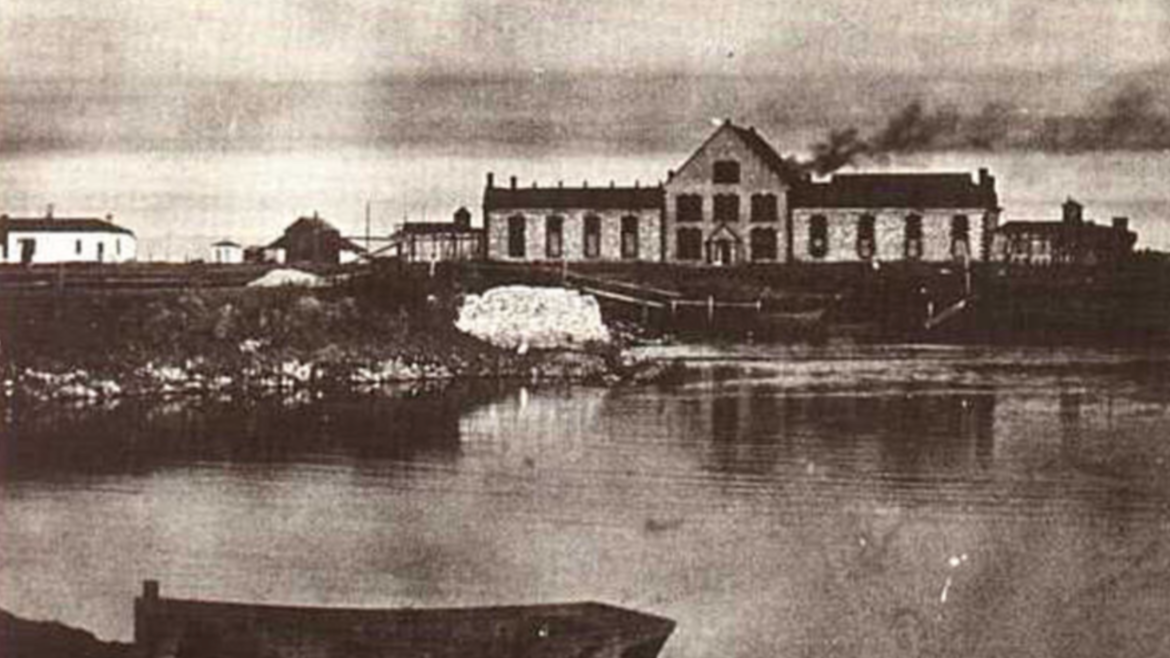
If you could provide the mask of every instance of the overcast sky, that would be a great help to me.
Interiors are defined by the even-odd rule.
[[[924,73],[998,70],[1006,67],[1082,69],[1094,72],[1124,71],[1170,62],[1170,0],[672,0],[594,0],[590,2],[519,0],[3,0],[0,4],[0,75],[29,77],[132,78],[147,76],[358,80],[377,75],[420,72],[675,71],[710,73],[806,73],[822,69],[842,73],[882,70]]]

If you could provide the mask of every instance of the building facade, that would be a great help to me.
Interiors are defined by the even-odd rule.
[[[811,262],[941,262],[986,260],[1000,213],[994,178],[984,169],[975,177],[961,173],[929,174],[847,174],[816,182],[793,161],[782,157],[755,128],[737,126],[729,120],[722,123],[661,186],[653,188],[517,188],[514,177],[508,187],[496,187],[490,173],[483,201],[488,258],[517,261],[641,260],[700,265],[727,266],[745,263]]]
[[[487,257],[494,260],[511,261],[585,262],[618,261],[658,261],[662,259],[662,223],[663,189],[659,187],[542,187],[518,188],[514,176],[507,187],[496,187],[492,173],[488,175],[484,199],[484,227]]]
[[[664,231],[667,260],[682,263],[728,265],[746,262],[775,262],[784,260],[789,245],[786,224],[789,214],[789,191],[804,181],[800,172],[788,163],[752,128],[743,128],[726,121],[675,171],[670,172],[665,186]]]
[[[114,224],[110,215],[104,219],[90,218],[58,218],[49,213],[43,218],[21,218],[0,216],[0,263],[39,264],[86,262],[91,263],[121,263],[135,260],[137,256],[137,241],[133,232],[127,228]]]
[[[353,242],[343,237],[338,229],[314,213],[313,217],[301,217],[285,229],[283,235],[264,249],[265,258],[271,262],[333,265],[355,262],[364,254],[364,250]]]
[[[791,249],[787,257],[794,262],[920,262],[979,261],[987,259],[992,235],[999,221],[999,210],[994,178],[985,170],[980,170],[976,179],[964,174],[839,174],[824,182],[808,182],[796,188],[791,197]]]
[[[992,242],[991,255],[996,262],[1032,266],[1081,265],[1090,266],[1116,264],[1132,255],[1137,236],[1129,229],[1128,218],[1116,217],[1108,227],[1083,218],[1083,205],[1069,198],[1062,206],[1062,219],[1058,221],[1011,221],[998,228]]]
[[[210,255],[210,262],[217,264],[240,264],[244,262],[244,246],[229,240],[223,240],[215,243],[211,246]]]

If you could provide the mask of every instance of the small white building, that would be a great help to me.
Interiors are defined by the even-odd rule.
[[[137,255],[137,241],[133,232],[127,228],[114,224],[110,215],[106,219],[54,217],[51,212],[43,218],[18,218],[0,214],[0,263],[43,264],[78,262],[105,263],[121,263],[135,260]]]
[[[229,240],[222,240],[212,244],[210,262],[217,264],[242,264],[244,261],[244,246]]]

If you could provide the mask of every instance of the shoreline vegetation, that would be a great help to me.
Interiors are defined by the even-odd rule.
[[[269,271],[264,266],[158,265],[33,267],[0,269],[0,394],[37,400],[98,401],[130,396],[251,395],[374,391],[390,384],[499,379],[539,382],[644,383],[674,376],[685,367],[677,363],[638,362],[625,348],[649,336],[659,340],[822,342],[838,340],[881,343],[928,342],[1019,344],[1164,345],[1170,337],[1169,260],[1154,253],[1117,269],[1047,268],[1016,272],[986,264],[967,273],[956,267],[865,267],[848,264],[801,267],[755,266],[719,271],[654,264],[577,266],[568,274],[557,267],[506,267],[493,263],[379,264],[319,271],[329,286],[256,288],[244,285]],[[460,307],[468,296],[510,284],[559,288],[574,279],[588,288],[607,285],[621,294],[598,297],[611,340],[497,347],[455,328]],[[655,309],[613,301],[632,286],[691,299],[725,301],[719,309],[659,302]],[[964,299],[969,302],[956,317],[926,332],[923,321]],[[556,327],[558,320],[541,317],[539,324]],[[523,326],[529,320],[512,318],[512,326]]]
[[[370,392],[394,384],[493,379],[606,383],[648,381],[667,375],[670,365],[634,362],[622,353],[631,336],[619,329],[611,342],[591,342],[548,349],[505,349],[460,332],[454,325],[465,291],[452,286],[414,286],[410,280],[384,286],[366,280],[352,280],[328,287],[216,287],[139,291],[113,290],[63,290],[4,297],[0,326],[0,366],[3,394],[43,401],[97,402],[129,396],[236,395],[248,396],[297,393]]]
[[[125,658],[135,655],[133,644],[101,641],[91,632],[53,621],[34,621],[20,617],[0,608],[0,644],[6,658]]]

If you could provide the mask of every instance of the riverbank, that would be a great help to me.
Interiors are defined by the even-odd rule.
[[[622,340],[574,345],[567,349],[506,350],[462,333],[454,325],[463,294],[461,289],[428,290],[405,285],[375,286],[354,283],[328,288],[229,288],[129,293],[85,290],[6,295],[0,328],[0,370],[5,394],[30,396],[36,399],[101,400],[129,396],[160,396],[202,394],[256,394],[272,392],[367,390],[394,383],[484,379],[601,382],[651,379],[662,372],[663,366],[635,363],[622,356]]]

